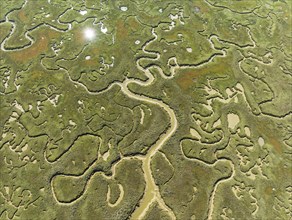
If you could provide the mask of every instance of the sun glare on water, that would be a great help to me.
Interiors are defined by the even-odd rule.
[[[95,38],[96,34],[94,30],[95,29],[90,28],[86,28],[84,31],[84,35],[85,39],[89,40],[93,40]]]

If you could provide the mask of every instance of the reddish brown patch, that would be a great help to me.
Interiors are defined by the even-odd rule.
[[[200,13],[208,13],[210,11],[210,7],[207,3],[203,3],[202,5],[202,3],[198,1],[199,2],[195,1],[197,2],[193,3],[193,10],[195,7],[199,7],[200,11]]]
[[[30,47],[26,49],[19,51],[11,53],[10,56],[16,61],[21,61],[25,62],[25,61],[33,59],[43,52],[47,50],[48,46],[48,38],[45,36],[43,36],[38,40]]]
[[[19,11],[18,15],[17,15],[21,22],[26,23],[30,22],[29,21],[29,19],[26,14],[24,10],[20,10],[22,11]]]
[[[96,47],[92,47],[94,48],[91,48],[90,53],[92,54],[96,54],[94,55],[99,54],[100,54],[100,49]]]
[[[198,72],[194,71],[188,71],[190,72],[186,72],[180,77],[176,80],[178,85],[184,90],[188,89],[194,82],[192,81],[199,76],[199,70]]]
[[[129,17],[131,18],[127,19],[127,27],[131,28],[133,31],[138,31],[140,26],[140,23],[133,17]]]
[[[204,13],[209,13],[210,11],[210,7],[207,5],[202,5],[201,8],[201,12]]]
[[[263,136],[267,137],[267,142],[272,145],[276,152],[278,153],[282,153],[282,146],[278,139],[276,135],[275,130],[271,129],[271,127],[269,125],[270,121],[264,121],[262,120],[257,122],[257,128],[259,133],[265,135]]]
[[[179,85],[182,90],[186,90],[192,86],[190,85],[193,85],[195,79],[202,75],[214,72],[215,73],[225,73],[230,70],[230,65],[229,65],[225,62],[222,61],[222,62],[214,64],[211,64],[206,67],[190,71],[184,71],[180,72],[178,77],[176,80],[177,84]]]
[[[96,60],[92,59],[88,60],[86,60],[82,61],[82,66],[88,66],[93,67],[91,66],[96,66],[97,62]]]
[[[264,192],[265,192],[266,195],[271,195],[273,191],[273,188],[271,186],[267,186],[269,187],[266,187]]]
[[[56,31],[52,29],[47,30],[47,28],[44,32],[44,34],[49,36],[50,39],[54,38],[58,38],[61,34],[62,35],[61,33]]]
[[[73,37],[74,35],[73,39],[73,43],[82,44],[84,44],[86,40],[83,33],[84,33],[84,28],[81,28],[81,27],[73,31]]]
[[[127,27],[126,27],[124,22],[121,20],[120,19],[117,23],[116,27],[117,29],[117,40],[124,39],[128,37],[128,31]]]
[[[282,148],[281,144],[276,138],[272,137],[270,138],[269,138],[268,142],[269,140],[269,142],[274,148],[277,153],[282,153]]]
[[[35,59],[36,57],[42,53],[43,53],[48,50],[48,47],[50,39],[56,37],[60,35],[60,34],[53,30],[49,30],[45,29],[47,30],[40,31],[38,37],[34,43],[33,45],[26,49],[18,51],[14,51],[9,54],[10,57],[14,60],[18,62],[25,62],[29,60]]]

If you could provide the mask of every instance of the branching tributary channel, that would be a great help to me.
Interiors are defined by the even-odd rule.
[[[152,158],[155,154],[168,139],[174,134],[177,129],[177,120],[174,112],[168,105],[161,101],[145,96],[135,94],[128,89],[128,85],[132,83],[138,84],[142,86],[147,86],[151,85],[154,80],[154,78],[149,69],[145,69],[141,67],[138,59],[137,66],[139,70],[143,71],[148,78],[147,81],[143,82],[134,79],[130,79],[126,80],[120,85],[122,90],[125,94],[131,98],[142,101],[157,105],[164,109],[168,114],[170,118],[171,123],[170,127],[165,134],[161,135],[159,139],[149,150],[144,158],[142,158],[143,164],[143,168],[146,184],[145,192],[141,201],[139,205],[134,212],[130,218],[134,220],[143,218],[152,203],[156,201],[163,210],[167,211],[171,218],[175,220],[175,216],[173,212],[165,203],[160,194],[159,188],[155,183],[154,179],[152,175],[150,163]],[[146,46],[157,39],[157,35],[152,31],[155,38],[145,44],[142,49],[144,53],[152,53],[145,50]],[[160,54],[153,53],[158,57],[155,58],[159,60]],[[143,59],[149,59],[147,58],[140,58]]]
[[[157,105],[166,111],[170,118],[170,126],[166,133],[162,134],[159,139],[149,150],[145,156],[139,156],[138,158],[142,160],[143,164],[143,170],[145,178],[146,186],[144,194],[139,204],[136,208],[132,214],[130,219],[136,220],[144,217],[151,204],[157,202],[161,208],[167,212],[172,219],[176,219],[176,218],[173,212],[165,203],[160,194],[159,188],[155,183],[151,170],[151,159],[157,152],[169,139],[177,130],[178,124],[174,111],[166,104],[163,101],[152,98],[145,96],[136,94],[132,92],[128,89],[128,85],[132,83],[142,86],[148,86],[152,84],[154,80],[154,77],[149,69],[156,68],[159,72],[163,79],[168,79],[174,77],[175,71],[179,68],[183,69],[190,68],[197,68],[207,64],[212,61],[216,57],[226,57],[226,51],[222,50],[221,53],[216,53],[212,55],[209,59],[197,64],[181,66],[177,64],[177,61],[175,57],[169,58],[174,60],[176,64],[175,66],[171,67],[170,71],[171,75],[169,76],[165,75],[161,69],[157,66],[151,66],[147,68],[144,68],[138,63],[144,59],[151,60],[155,61],[160,59],[160,54],[155,52],[146,51],[146,47],[157,39],[157,36],[153,28],[152,33],[154,38],[150,40],[143,45],[142,49],[144,53],[152,56],[155,55],[155,58],[143,57],[137,60],[136,64],[138,69],[144,73],[147,77],[147,81],[143,81],[136,79],[127,79],[121,83],[119,82],[115,82],[102,91],[96,92],[90,92],[84,84],[75,81],[68,77],[72,83],[77,84],[84,88],[89,94],[100,94],[105,92],[111,89],[115,85],[119,85],[123,93],[129,97],[140,101],[149,103]],[[13,29],[12,31],[1,44],[1,50],[6,51],[4,46],[6,41],[11,35],[14,31],[15,28],[13,22]],[[208,39],[213,49],[216,50],[213,43],[211,40],[212,37],[218,38],[216,36],[212,36]],[[115,173],[115,165],[113,168],[113,173]],[[68,71],[61,67],[60,68],[67,72]],[[6,22],[10,20],[6,17]],[[26,47],[20,48],[25,49]]]

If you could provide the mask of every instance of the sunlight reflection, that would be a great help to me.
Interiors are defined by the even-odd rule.
[[[88,40],[93,40],[95,38],[96,34],[94,29],[90,28],[86,28],[84,31],[84,37]]]

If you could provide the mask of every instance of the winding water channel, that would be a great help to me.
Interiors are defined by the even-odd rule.
[[[176,69],[180,68],[184,69],[189,68],[197,68],[207,64],[212,61],[216,57],[225,57],[227,52],[223,50],[214,54],[207,60],[198,64],[179,66],[175,57],[169,58],[174,60],[176,64],[170,71],[170,76],[165,75],[159,67],[155,66],[144,68],[138,63],[144,59],[157,60],[160,58],[160,53],[147,51],[146,47],[157,39],[157,36],[153,28],[152,33],[154,38],[145,43],[142,49],[145,54],[155,56],[155,58],[149,58],[143,57],[137,60],[136,64],[138,69],[144,73],[148,80],[144,81],[136,79],[127,79],[121,83],[122,82],[114,82],[107,88],[102,91],[96,92],[90,92],[84,84],[72,80],[68,74],[70,80],[75,84],[82,86],[90,94],[101,94],[111,89],[115,85],[119,85],[122,92],[130,98],[152,104],[157,105],[165,111],[169,115],[170,121],[170,126],[166,132],[160,136],[159,140],[151,147],[145,156],[137,157],[142,160],[143,166],[142,164],[146,185],[143,197],[131,216],[130,219],[136,220],[144,217],[152,203],[157,202],[162,209],[167,212],[171,219],[176,219],[175,215],[170,207],[168,207],[161,196],[159,189],[154,180],[151,169],[151,161],[153,157],[157,152],[169,139],[176,132],[178,125],[177,119],[174,110],[170,108],[167,104],[160,100],[141,95],[135,94],[129,90],[128,86],[133,83],[142,86],[149,86],[154,82],[154,77],[151,73],[150,68],[156,68],[164,79],[168,79],[174,77]],[[7,51],[4,45],[11,36],[15,30],[15,23],[9,20],[7,15],[5,21],[12,23],[12,32],[5,38],[1,44],[1,51]],[[12,49],[15,50],[21,50],[30,46],[35,42],[26,34],[25,36],[32,42],[29,46],[18,49]],[[212,204],[218,183],[214,188],[210,201]],[[215,36],[210,36],[209,41],[213,49],[216,50],[212,41],[211,38],[218,38]],[[209,210],[208,220],[212,216],[212,206]],[[113,206],[117,205],[123,197],[121,196],[117,203],[111,205]],[[113,168],[113,178],[115,173],[115,165]],[[66,204],[68,205],[77,201],[73,201]],[[122,194],[123,196],[123,189],[120,189]],[[222,182],[228,179],[220,181]]]

